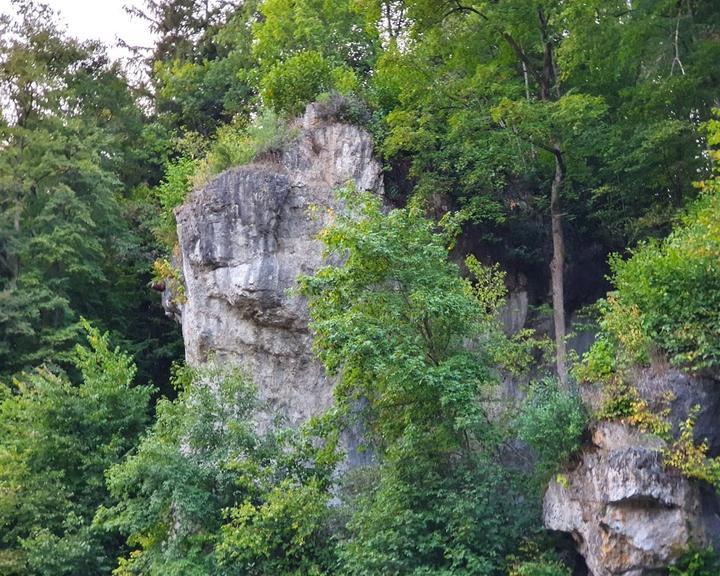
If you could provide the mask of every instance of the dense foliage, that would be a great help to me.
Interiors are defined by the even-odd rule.
[[[111,501],[104,477],[105,470],[122,460],[136,443],[147,422],[151,387],[133,385],[136,369],[130,358],[119,350],[110,348],[108,335],[87,327],[88,346],[78,346],[72,355],[72,362],[81,375],[81,383],[75,387],[65,375],[43,367],[17,376],[10,385],[0,387],[0,572],[9,575],[59,575],[109,573],[121,542],[92,523],[96,508]]]
[[[718,484],[720,461],[693,439],[694,412],[674,438],[664,413],[652,413],[630,382],[634,368],[662,358],[689,372],[717,374],[720,361],[720,178],[717,173],[720,120],[711,117],[720,83],[720,10],[715,0],[501,0],[140,0],[128,9],[155,33],[152,47],[135,49],[132,75],[98,43],[71,38],[50,8],[36,0],[12,0],[12,13],[0,17],[0,572],[7,575],[135,574],[305,576],[338,574],[566,576],[569,572],[539,535],[539,488],[579,449],[589,416],[577,397],[574,381],[602,382],[605,403],[593,417],[621,419],[668,440],[664,460],[687,476]],[[300,281],[299,292],[308,299],[317,356],[337,380],[335,409],[301,430],[287,430],[259,400],[242,367],[169,368],[181,353],[180,337],[149,288],[171,288],[177,307],[187,298],[179,268],[174,212],[191,190],[230,166],[267,159],[299,136],[292,119],[316,100],[333,120],[362,124],[371,132],[385,168],[386,203],[348,188],[343,194],[345,209],[321,235],[334,264]],[[599,334],[590,352],[568,372],[565,330],[577,310],[599,299]],[[501,324],[508,287],[528,294],[527,329],[509,337]],[[349,472],[342,468],[341,437],[360,429],[371,466]],[[712,553],[691,550],[670,569],[672,574],[715,574]],[[510,403],[497,384],[531,368],[524,401]],[[554,367],[540,354],[554,338]],[[508,455],[519,448],[531,456],[520,465]]]
[[[241,371],[211,366],[200,370],[183,369],[176,373],[175,382],[180,389],[178,399],[158,402],[156,422],[142,440],[133,456],[107,470],[108,488],[117,503],[98,512],[98,522],[104,529],[124,533],[133,549],[121,562],[115,574],[178,575],[241,574],[254,575],[319,573],[332,549],[323,546],[329,482],[335,459],[332,440],[322,449],[314,450],[288,431],[269,429],[263,434],[258,433],[253,419],[258,407],[252,385]]]
[[[308,297],[317,351],[327,370],[340,376],[335,392],[339,411],[350,420],[360,419],[366,440],[379,461],[378,477],[370,492],[362,496],[348,527],[349,537],[340,549],[345,574],[501,574],[506,557],[535,518],[523,501],[519,478],[499,465],[500,428],[488,415],[482,401],[490,399],[498,379],[494,367],[507,344],[495,317],[504,295],[501,278],[471,260],[467,265],[483,283],[475,284],[459,275],[456,265],[448,261],[444,241],[418,209],[397,209],[384,214],[378,197],[355,194],[350,189],[345,196],[350,216],[340,215],[321,235],[330,253],[345,255],[344,265],[326,267],[300,284]]]
[[[710,549],[702,550],[691,550],[687,552],[679,559],[677,563],[669,568],[669,572],[670,576],[711,576],[717,573],[720,569],[720,560],[717,555]]]
[[[538,458],[538,467],[541,473],[546,474],[556,472],[580,447],[582,434],[588,422],[588,416],[582,403],[576,395],[559,387],[557,382],[551,379],[545,379],[531,385],[528,395],[517,419],[518,436],[533,448]]]
[[[654,351],[659,350],[672,364],[694,371],[715,371],[720,365],[720,267],[720,176],[716,174],[698,184],[702,196],[689,206],[670,235],[661,241],[647,242],[632,250],[631,257],[625,260],[616,255],[612,260],[613,279],[616,289],[601,306],[601,334],[581,370],[581,377],[605,379],[629,365],[646,363]],[[720,145],[720,125],[715,121],[709,124],[709,143],[714,146]],[[718,151],[711,150],[710,154],[717,159]]]
[[[118,64],[109,62],[103,48],[95,43],[81,43],[63,35],[47,7],[18,1],[18,21],[0,21],[0,88],[4,118],[0,123],[0,367],[3,377],[47,360],[68,367],[73,347],[81,333],[81,315],[114,332],[137,356],[143,375],[162,381],[170,360],[178,353],[178,342],[156,301],[145,289],[154,250],[146,225],[148,207],[143,203],[138,174],[152,175],[155,158],[146,158],[143,118]]]

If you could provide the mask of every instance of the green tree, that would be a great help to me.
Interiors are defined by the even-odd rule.
[[[45,5],[17,1],[18,20],[3,17],[0,47],[0,84],[7,99],[3,107],[6,117],[0,126],[2,146],[0,157],[0,307],[0,365],[5,375],[50,359],[63,364],[79,335],[80,314],[119,332],[135,351],[140,351],[139,338],[156,338],[169,332],[156,303],[154,309],[143,285],[149,278],[149,250],[140,235],[130,230],[131,204],[127,199],[128,191],[140,181],[130,174],[148,164],[133,146],[142,146],[142,118],[118,66],[109,62],[100,46],[67,38],[57,27],[54,14]]]
[[[287,432],[271,428],[261,435],[253,419],[258,408],[254,388],[242,371],[213,365],[198,369],[186,368],[175,374],[180,396],[174,401],[160,400],[157,405],[157,420],[134,454],[108,471],[108,486],[116,503],[98,511],[97,522],[107,529],[125,534],[133,551],[120,561],[116,574],[206,575],[211,574],[310,574],[330,552],[324,534],[330,476],[336,461],[332,440],[319,449]]]
[[[673,213],[693,196],[692,173],[705,167],[696,122],[708,117],[717,78],[707,68],[707,57],[718,52],[712,30],[717,30],[718,16],[709,2],[692,3],[634,2],[630,11],[625,2],[588,2],[572,4],[531,0],[504,2],[478,2],[407,0],[402,42],[388,45],[373,77],[374,90],[387,113],[382,149],[397,162],[411,162],[411,174],[417,181],[416,195],[437,200],[439,196],[458,210],[458,220],[477,234],[488,249],[508,255],[504,259],[543,281],[548,275],[537,269],[537,262],[550,263],[559,377],[564,378],[564,312],[588,295],[565,295],[564,274],[572,270],[573,259],[593,241],[606,251],[643,236],[666,230]]]
[[[309,103],[325,92],[336,91],[342,93],[361,92],[372,72],[379,45],[378,29],[368,25],[359,4],[346,0],[327,2],[320,0],[267,0],[259,6],[260,17],[253,27],[253,50],[259,66],[259,83],[263,102],[279,112],[297,115]]]
[[[196,132],[205,137],[211,136],[220,124],[241,118],[248,120],[256,90],[256,80],[252,70],[255,64],[252,48],[251,25],[256,18],[257,0],[237,3],[193,0],[148,0],[144,9],[134,7],[131,12],[147,21],[159,38],[147,59],[158,121],[172,130]]]
[[[460,276],[457,266],[450,262],[444,240],[418,209],[396,209],[384,214],[378,197],[352,194],[343,195],[351,215],[340,215],[321,235],[331,254],[345,257],[342,266],[322,268],[314,277],[302,279],[302,291],[308,297],[317,351],[327,370],[339,378],[335,391],[337,405],[350,422],[358,418],[365,439],[379,460],[379,478],[375,487],[361,498],[349,526],[349,538],[343,546],[343,571],[352,574],[387,573],[402,574],[500,574],[524,522],[532,523],[534,515],[515,506],[521,498],[510,473],[496,463],[502,436],[500,426],[486,412],[497,379],[495,368],[505,341],[495,316],[505,294],[499,275],[471,259],[467,264],[479,280],[476,285]]]
[[[137,441],[147,422],[148,408],[152,387],[132,385],[136,370],[129,356],[110,347],[108,336],[85,324],[89,347],[77,346],[72,360],[82,379],[77,387],[63,375],[43,367],[16,377],[11,385],[0,388],[0,455],[0,568],[3,574],[34,575],[109,574],[120,543],[115,536],[95,527],[92,522],[96,507],[109,501],[104,478],[106,469],[123,459]]]
[[[519,438],[528,444],[537,456],[538,476],[544,490],[549,475],[557,472],[581,446],[581,438],[588,421],[588,416],[580,398],[568,391],[560,388],[557,382],[551,379],[546,379],[532,384],[518,416],[516,425]]]

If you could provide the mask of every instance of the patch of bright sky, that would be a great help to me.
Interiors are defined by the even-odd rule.
[[[69,35],[82,40],[94,39],[99,40],[108,47],[109,55],[114,59],[124,58],[129,55],[128,51],[118,45],[118,38],[133,46],[151,46],[154,42],[146,22],[136,17],[130,16],[124,9],[124,5],[142,5],[138,0],[43,0],[59,14],[60,21],[66,25]],[[0,0],[0,13],[14,13],[10,0]]]

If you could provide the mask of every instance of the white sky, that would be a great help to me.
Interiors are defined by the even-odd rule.
[[[117,39],[121,38],[129,44],[147,46],[152,45],[151,35],[144,21],[132,17],[123,10],[124,5],[142,5],[141,0],[43,0],[60,14],[60,20],[66,24],[69,34],[82,40],[91,39],[98,39],[108,46],[111,57],[116,58],[127,56],[127,51],[117,47]],[[14,11],[9,0],[0,0],[0,13],[10,13]]]

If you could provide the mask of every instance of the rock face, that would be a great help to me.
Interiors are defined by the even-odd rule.
[[[674,433],[678,433],[680,423],[686,419],[693,406],[699,406],[695,427],[695,439],[699,442],[707,438],[710,449],[710,456],[717,456],[720,452],[720,427],[718,423],[720,416],[720,382],[710,377],[691,376],[678,370],[664,366],[645,369],[639,373],[635,379],[636,387],[640,396],[647,401],[650,409],[657,413],[666,408],[670,409],[669,419],[673,425]],[[668,395],[671,399],[669,406],[665,399]]]
[[[668,473],[663,467],[660,455],[661,441],[616,422],[599,423],[592,433],[592,448],[584,452],[576,468],[565,475],[565,481],[552,481],[546,493],[544,503],[544,521],[548,529],[571,533],[593,576],[643,576],[658,573],[692,543],[703,544],[707,541],[699,486],[676,474]]]
[[[677,472],[664,468],[661,455],[663,441],[618,422],[601,422],[592,429],[592,443],[580,455],[576,465],[564,475],[564,481],[552,481],[546,493],[544,503],[544,521],[548,529],[570,533],[593,576],[647,576],[667,573],[665,568],[690,546],[713,545],[717,550],[720,546],[720,497],[710,485],[686,479]],[[637,372],[634,378],[637,391],[655,413],[669,408],[669,419],[675,433],[694,405],[700,406],[695,427],[696,442],[708,440],[711,456],[720,451],[717,421],[720,411],[720,384],[716,379],[691,376],[666,366],[657,366]],[[600,403],[600,392],[592,387],[583,391],[584,400],[596,409]]]
[[[212,355],[218,360],[238,363],[250,372],[258,388],[261,399],[267,401],[273,410],[285,415],[291,424],[297,424],[330,405],[332,385],[313,356],[306,304],[302,298],[291,293],[299,275],[311,274],[322,265],[322,245],[315,237],[341,207],[334,193],[337,188],[352,183],[355,189],[383,193],[381,165],[374,159],[371,135],[357,127],[322,118],[318,105],[310,105],[297,128],[299,134],[286,149],[267,156],[266,160],[226,171],[215,178],[204,188],[193,192],[186,203],[176,210],[186,300],[180,310],[187,361],[191,364],[203,363]]]
[[[570,533],[593,576],[646,576],[666,574],[666,567],[690,546],[720,545],[720,498],[710,486],[690,480],[663,466],[661,455],[663,441],[618,422],[602,422],[594,426],[590,446],[583,450],[573,468],[549,486],[544,498],[544,522],[548,529]],[[656,366],[638,372],[633,379],[639,394],[656,414],[669,407],[669,419],[676,434],[680,423],[685,420],[692,406],[700,405],[695,431],[697,441],[708,440],[711,454],[717,454],[720,449],[717,422],[720,411],[720,385],[716,380],[691,376],[665,366]],[[599,389],[584,386],[583,399],[596,410],[602,401]]]

